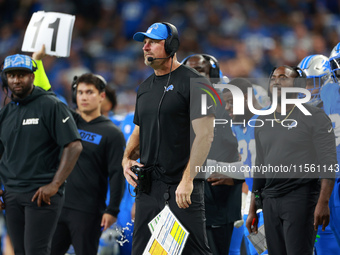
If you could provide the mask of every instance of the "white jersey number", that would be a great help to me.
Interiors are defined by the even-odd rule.
[[[255,165],[256,151],[255,143],[255,139],[251,139],[248,144],[244,139],[238,142],[239,147],[239,151],[242,152],[241,155],[241,160],[243,164],[245,164],[249,165],[249,167],[251,167]],[[248,153],[250,153],[250,161],[251,159],[250,166],[248,161],[247,163],[246,161],[248,157]],[[252,175],[247,177],[253,177],[253,173],[250,174]]]

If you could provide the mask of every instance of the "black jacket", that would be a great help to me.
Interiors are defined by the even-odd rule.
[[[30,192],[38,188],[51,182],[58,168],[62,148],[71,142],[80,139],[73,117],[67,108],[61,101],[57,99],[53,93],[45,91],[38,87],[34,87],[32,94],[21,100],[14,99],[1,110],[0,115],[0,153],[2,156],[0,164],[0,175],[6,190],[14,192]]]
[[[124,191],[125,183],[121,164],[125,145],[125,140],[121,131],[106,117],[100,116],[90,122],[86,122],[79,114],[72,112],[82,140],[83,149],[76,164],[74,169],[67,180],[65,202],[64,207],[91,213],[103,213],[104,211],[116,217],[119,211],[120,202]],[[108,178],[110,183],[110,202],[107,208],[105,203],[108,185]]]

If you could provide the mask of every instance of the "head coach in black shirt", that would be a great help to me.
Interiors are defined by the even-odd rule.
[[[8,94],[10,89],[12,101],[3,108],[0,113],[0,152],[1,156],[0,173],[5,189],[3,196],[6,210],[8,232],[13,245],[15,254],[50,254],[52,236],[55,230],[64,200],[63,191],[63,185],[66,179],[71,172],[77,160],[82,149],[79,135],[73,117],[64,104],[53,94],[33,85],[35,68],[30,57],[18,54],[9,56],[5,59],[1,75],[4,91]]]
[[[214,107],[206,107],[207,114],[201,114],[201,105],[193,105],[192,96],[199,96],[199,89],[190,90],[191,80],[196,78],[204,79],[198,72],[179,63],[175,54],[179,46],[179,41],[176,27],[169,23],[155,23],[148,28],[147,32],[143,33],[139,32],[134,35],[134,40],[145,43],[143,48],[145,64],[153,68],[155,72],[141,84],[138,90],[134,121],[136,125],[124,154],[123,162],[124,174],[128,182],[136,188],[137,184],[133,179],[139,178],[130,168],[137,164],[150,177],[150,181],[145,189],[137,189],[135,226],[134,226],[132,254],[142,254],[151,235],[147,225],[164,207],[166,200],[171,210],[190,233],[182,254],[210,254],[206,238],[203,188],[203,180],[194,180],[195,166],[202,166],[209,152],[213,136]],[[143,183],[138,180],[140,188]],[[139,157],[141,164],[136,161]]]

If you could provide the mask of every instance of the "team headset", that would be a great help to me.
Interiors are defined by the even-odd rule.
[[[306,81],[307,77],[304,71],[300,68],[296,66],[290,66],[284,65],[282,66],[293,70],[298,74],[298,76],[294,78],[293,85],[293,87],[302,88],[306,88]],[[272,97],[272,95],[270,91],[270,84],[271,76],[272,76],[274,72],[278,67],[274,67],[269,76],[268,85],[268,89],[267,91],[270,98]]]
[[[1,65],[1,73],[0,75],[2,83],[2,90],[6,92],[6,96],[8,92],[8,83],[6,74],[3,70],[4,64],[4,60]],[[32,61],[35,65],[36,66],[32,65],[32,71],[33,73],[38,69],[37,64],[35,60],[31,58]]]
[[[167,25],[166,26],[168,30],[168,36],[165,40],[164,46],[165,50],[166,53],[170,55],[169,56],[164,58],[158,58],[148,57],[148,61],[151,62],[157,59],[162,59],[173,58],[178,49],[180,44],[179,39],[178,32],[176,27],[170,23],[166,22],[160,22],[165,25]],[[170,29],[170,34],[169,32]]]
[[[186,65],[188,60],[192,57],[197,56],[203,56],[205,60],[209,62],[210,64],[210,69],[209,74],[210,78],[221,78],[221,74],[219,64],[217,60],[214,56],[207,54],[193,54],[188,56],[182,61],[183,66],[184,65]]]
[[[77,93],[77,89],[79,78],[78,76],[74,76],[71,86],[72,92],[72,102],[75,104],[77,104],[77,99],[76,101]],[[92,75],[99,79],[100,83],[99,84],[100,88],[100,92],[103,91],[105,91],[107,84],[106,80],[100,75],[94,74]]]

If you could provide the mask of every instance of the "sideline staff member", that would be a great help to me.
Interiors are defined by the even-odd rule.
[[[262,127],[255,128],[256,154],[256,166],[297,166],[307,166],[307,171],[296,171],[288,173],[281,172],[264,174],[265,179],[255,178],[264,176],[258,173],[254,174],[253,194],[256,190],[262,190],[264,223],[269,254],[282,255],[287,254],[291,255],[312,254],[316,232],[318,225],[323,225],[323,231],[329,222],[329,210],[328,203],[334,184],[334,179],[325,179],[336,175],[331,173],[321,177],[321,191],[318,177],[324,173],[319,171],[315,176],[312,167],[324,169],[334,168],[337,161],[336,157],[335,138],[331,121],[321,109],[306,104],[302,104],[312,115],[304,115],[299,108],[292,104],[287,105],[287,115],[281,115],[281,88],[290,87],[299,87],[305,88],[305,77],[300,75],[301,70],[287,66],[280,66],[274,70],[270,78],[270,92],[272,93],[274,87],[278,87],[278,102],[276,110],[272,115],[257,117],[265,123]],[[249,232],[257,230],[257,219],[254,193],[252,198],[246,225]],[[290,99],[297,98],[297,93],[289,93]],[[266,119],[274,119],[273,124],[264,121]],[[281,125],[282,121],[287,119],[285,127]],[[250,227],[255,218],[255,228]],[[290,120],[298,122],[290,124]]]
[[[235,180],[230,178],[209,178],[205,183],[204,191],[206,220],[206,227],[208,243],[214,255],[225,255],[229,254],[229,249],[234,227],[234,221],[241,219],[241,200],[242,184],[244,181]],[[238,144],[236,137],[233,134],[229,125],[219,125],[215,125],[214,133],[214,137],[208,157],[210,159],[222,162],[234,162],[239,161]],[[219,64],[216,58],[207,54],[195,54],[189,56],[183,60],[182,64],[193,68],[206,77],[212,79],[211,82],[220,82],[220,73]],[[223,100],[221,104],[216,104],[216,119],[225,119],[229,122],[231,118],[225,108],[225,103]],[[221,97],[221,93],[218,92]]]
[[[119,206],[124,190],[124,180],[121,162],[124,150],[125,142],[122,132],[107,118],[101,115],[100,108],[105,96],[106,81],[102,77],[89,73],[80,76],[75,83],[74,94],[80,115],[72,111],[77,126],[82,138],[83,150],[79,158],[73,171],[67,179],[65,202],[53,239],[52,246],[52,255],[65,254],[71,244],[73,244],[76,254],[89,255],[96,255],[97,253],[102,226],[104,231],[116,221],[119,210]],[[106,207],[105,201],[107,193],[108,178],[110,182],[110,201],[108,206]]]
[[[53,93],[47,92],[33,85],[35,68],[30,57],[18,54],[9,56],[5,60],[1,76],[4,88],[8,93],[8,88],[12,93],[12,101],[3,108],[0,113],[0,142],[1,166],[0,176],[5,187],[4,196],[4,201],[6,209],[8,233],[13,245],[15,254],[38,255],[50,254],[52,236],[55,230],[64,200],[63,193],[63,186],[64,182],[72,170],[82,149],[80,138],[72,116],[63,103],[55,97]],[[62,149],[61,159],[59,156]]]
[[[190,99],[190,78],[197,78],[204,79],[197,72],[179,63],[175,54],[179,46],[178,36],[176,27],[168,23],[156,23],[149,27],[146,33],[137,32],[134,36],[134,40],[144,42],[144,52],[145,64],[153,68],[155,72],[141,84],[138,91],[134,121],[136,125],[124,154],[123,162],[124,174],[128,182],[136,188],[136,183],[132,178],[138,179],[130,168],[135,165],[142,167],[151,174],[150,192],[138,192],[136,199],[136,214],[133,238],[132,254],[142,254],[151,235],[147,224],[164,208],[165,200],[169,197],[168,202],[171,210],[190,233],[189,237],[182,254],[210,254],[207,242],[205,228],[204,197],[204,182],[193,179],[194,168],[203,164],[209,152],[213,136],[214,107],[207,107],[207,115],[201,116],[201,106],[193,107]],[[192,89],[191,93],[196,93],[200,89]],[[140,157],[141,163],[135,161]],[[190,154],[190,144],[192,144],[192,149]],[[193,133],[196,137],[190,137]]]
[[[78,108],[79,114],[72,110],[71,111],[82,139],[83,149],[72,172],[67,179],[65,202],[53,237],[51,254],[65,254],[72,243],[77,254],[97,254],[102,225],[104,231],[114,223],[118,214],[120,201],[124,190],[124,178],[121,163],[124,151],[125,141],[122,132],[107,118],[101,115],[101,106],[105,96],[106,82],[104,78],[98,75],[86,73],[72,81],[72,100],[77,104]],[[36,61],[39,68],[35,74],[45,90],[52,89],[45,72],[41,59],[46,55],[44,45],[41,50],[34,53],[33,57]],[[105,201],[107,193],[108,178],[110,182],[110,201],[108,206],[106,207]]]

